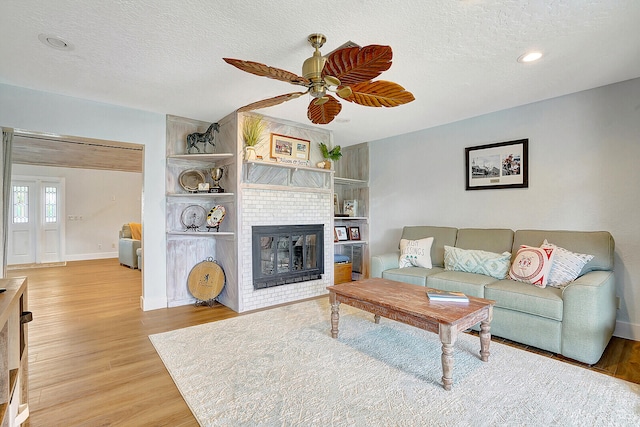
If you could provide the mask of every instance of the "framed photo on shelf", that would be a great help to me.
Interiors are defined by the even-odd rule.
[[[465,148],[466,182],[466,190],[517,188],[528,188],[528,138],[506,142]]]
[[[359,227],[349,227],[348,232],[349,230],[349,240],[361,240]]]
[[[273,133],[271,133],[271,158],[294,159],[304,161],[309,160],[310,146],[310,141]]]
[[[357,216],[357,200],[344,200],[343,209],[343,213],[347,216],[352,217]]]
[[[349,240],[349,238],[346,226],[335,226],[334,229],[334,241],[345,241]]]
[[[340,214],[339,201],[338,194],[336,193],[333,194],[334,206],[334,215],[336,214]]]

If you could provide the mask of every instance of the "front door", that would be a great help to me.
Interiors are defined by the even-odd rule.
[[[62,261],[62,244],[61,215],[63,203],[63,180],[58,178],[18,177],[14,177],[11,188],[12,192],[11,208],[9,223],[7,265],[57,262]]]

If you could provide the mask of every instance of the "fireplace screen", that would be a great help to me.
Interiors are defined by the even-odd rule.
[[[323,254],[324,240],[322,223],[312,225],[264,226],[252,226],[253,262],[253,279],[254,289],[259,289],[306,281],[319,279],[324,272],[323,262],[324,258]]]

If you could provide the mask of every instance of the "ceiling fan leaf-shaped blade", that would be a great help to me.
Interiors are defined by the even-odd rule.
[[[351,96],[344,98],[345,100],[366,106],[375,107],[394,107],[414,101],[415,99],[412,93],[406,90],[400,85],[396,83],[387,81],[379,81],[371,82],[369,81],[351,85],[352,92]]]
[[[392,50],[390,46],[374,45],[370,45],[361,48],[357,47],[344,48],[334,52],[328,57],[323,70],[323,75],[329,75],[339,79],[342,85],[350,85],[371,80],[377,77],[383,72],[390,68],[392,64]]]
[[[290,100],[295,99],[303,95],[308,92],[293,92],[262,100],[246,105],[242,107],[237,110],[239,112],[248,111],[275,106]]]
[[[298,85],[306,86],[310,85],[310,81],[304,77],[296,75],[296,74],[279,68],[271,67],[261,63],[250,61],[228,58],[223,58],[224,61],[231,65],[232,65],[241,70],[255,75],[262,76],[290,83]]]
[[[307,115],[310,121],[315,124],[328,124],[340,113],[342,106],[339,101],[330,95],[326,95],[328,100],[320,105],[316,105],[316,101],[312,100],[309,105]]]

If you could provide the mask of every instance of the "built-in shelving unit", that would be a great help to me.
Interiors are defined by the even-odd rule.
[[[234,252],[237,229],[236,211],[237,177],[236,165],[237,155],[236,123],[226,118],[219,122],[219,131],[214,134],[214,145],[199,146],[203,153],[187,153],[186,137],[193,132],[204,132],[211,123],[168,115],[166,120],[167,137],[166,176],[167,291],[168,306],[184,305],[194,300],[188,291],[186,284],[191,270],[195,265],[210,258],[219,262],[225,271],[234,276],[236,268],[234,257],[229,255]],[[186,229],[181,220],[181,216],[184,210],[191,205],[201,206],[207,213],[217,205],[223,206],[227,212],[218,231],[206,228],[206,222],[197,230]],[[220,185],[225,191],[221,193],[190,192],[183,189],[179,182],[180,174],[187,170],[196,170],[202,172],[207,183],[213,187],[213,181],[210,175],[211,169],[218,167],[224,170]]]
[[[368,247],[369,239],[369,160],[368,143],[356,145],[342,148],[343,157],[335,163],[334,190],[338,204],[335,213],[343,213],[345,199],[357,201],[355,216],[334,216],[334,226],[345,226],[348,230],[354,227],[358,228],[360,240],[349,240],[335,242],[334,249],[335,253],[349,256],[352,263],[352,276],[355,281],[369,277],[369,252]]]
[[[27,310],[27,277],[11,279],[0,279],[0,287],[7,290],[0,294],[0,407],[0,427],[20,425],[29,415],[28,399],[28,341],[27,324],[31,319],[30,314]]]

